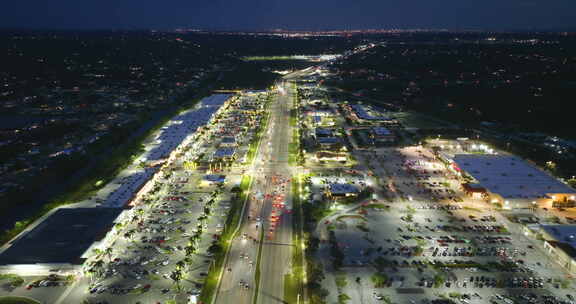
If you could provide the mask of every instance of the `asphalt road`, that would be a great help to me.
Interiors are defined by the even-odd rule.
[[[255,159],[251,172],[254,179],[251,194],[239,233],[232,245],[218,294],[215,303],[253,303],[255,294],[255,273],[259,250],[261,250],[260,271],[260,284],[257,297],[257,303],[282,303],[284,296],[284,274],[288,273],[291,254],[292,226],[290,215],[282,215],[280,223],[270,238],[268,233],[270,226],[269,217],[273,209],[272,200],[265,195],[272,194],[277,188],[271,180],[271,176],[281,176],[285,178],[291,178],[292,172],[288,164],[288,148],[291,132],[289,124],[290,113],[291,91],[286,86],[286,94],[278,94],[270,107],[271,114],[269,124]],[[290,198],[286,196],[286,208],[291,208]],[[260,247],[260,234],[263,229],[264,236],[263,241]],[[260,217],[263,222],[257,226],[256,217]],[[290,193],[289,181],[285,193]],[[241,281],[248,285],[248,289],[242,286]],[[245,233],[248,237],[244,238]]]
[[[292,250],[292,216],[288,214],[283,214],[280,223],[276,228],[272,236],[268,239],[268,233],[264,239],[260,264],[260,286],[257,297],[257,303],[283,303],[284,295],[284,275],[290,272],[290,261]],[[269,175],[279,175],[283,177],[291,178],[292,172],[288,162],[288,156],[289,142],[291,137],[290,118],[290,107],[292,99],[292,90],[286,87],[286,95],[279,94],[278,99],[273,108],[275,126],[273,127],[272,144],[272,158],[267,167]],[[271,203],[266,203],[262,211],[262,218],[267,219],[270,215],[272,208]],[[286,184],[286,204],[287,208],[292,208],[290,194],[290,183]]]

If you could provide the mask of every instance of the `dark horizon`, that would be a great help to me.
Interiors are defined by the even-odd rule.
[[[522,29],[514,29],[462,28],[351,28],[347,29],[341,28],[307,29],[293,29],[281,28],[259,29],[255,28],[251,29],[234,29],[212,28],[188,27],[179,27],[167,29],[149,28],[108,28],[104,27],[100,28],[60,28],[56,27],[52,28],[26,27],[0,27],[0,32],[22,31],[31,32],[140,32],[183,33],[205,32],[218,34],[219,33],[265,33],[292,32],[296,33],[303,32],[321,33],[322,32],[363,32],[368,33],[371,31],[379,32],[390,31],[397,31],[429,33],[502,33],[566,33],[576,33],[576,26],[571,27],[542,28]]]
[[[256,1],[247,4],[239,2],[222,0],[207,2],[193,2],[175,1],[171,3],[162,3],[145,0],[135,3],[105,0],[97,2],[86,2],[62,1],[46,3],[13,2],[6,5],[0,14],[0,28],[57,29],[89,30],[94,29],[136,30],[141,29],[169,30],[179,28],[199,28],[212,31],[253,31],[270,30],[278,28],[309,31],[331,29],[412,29],[425,28],[460,30],[516,30],[525,31],[576,28],[576,2],[563,0],[546,1],[534,0],[524,0],[469,2],[446,0],[441,3],[419,0],[409,2],[394,0],[383,2],[373,2],[317,1],[313,2],[298,0],[287,2],[278,0]]]

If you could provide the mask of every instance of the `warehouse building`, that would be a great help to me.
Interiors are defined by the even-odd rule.
[[[555,203],[574,201],[576,194],[575,190],[533,165],[515,156],[506,155],[456,154],[453,159],[452,168],[462,175],[475,180],[463,187],[470,193],[484,193],[483,198],[493,203],[500,203],[504,209],[530,208],[536,205],[543,207],[552,207]]]
[[[540,232],[544,240],[544,249],[552,258],[570,273],[575,276],[576,272],[576,225],[540,225]]]

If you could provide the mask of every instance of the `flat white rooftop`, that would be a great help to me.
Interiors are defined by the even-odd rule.
[[[465,171],[474,178],[484,187],[491,192],[498,194],[507,199],[530,199],[545,198],[549,194],[576,194],[576,191],[547,173],[517,157],[513,156],[500,155],[458,154],[454,156],[454,161],[460,169]]]
[[[165,158],[177,147],[184,141],[186,137],[194,133],[200,127],[206,125],[222,105],[233,95],[229,94],[215,94],[210,96],[203,98],[196,107],[172,118],[166,126],[162,128],[157,139],[161,143],[152,149],[147,153],[146,158],[149,161],[159,160]]]
[[[226,100],[227,100],[234,95],[232,94],[214,94],[212,95],[204,98],[200,101],[200,105],[204,107],[211,106],[219,107],[223,105]]]
[[[382,127],[373,127],[372,129],[375,135],[380,136],[390,136],[394,134],[388,129],[383,127]]]
[[[556,241],[570,244],[572,247],[576,247],[576,225],[541,225],[541,228],[554,238]]]
[[[336,195],[341,194],[353,193],[357,193],[360,191],[354,185],[346,183],[333,183],[328,185],[331,193]]]

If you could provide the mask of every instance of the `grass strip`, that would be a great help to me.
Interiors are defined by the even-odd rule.
[[[289,157],[288,161],[290,166],[299,165],[297,164],[301,163],[300,156],[300,144],[299,140],[300,138],[299,133],[298,122],[299,110],[298,112],[299,101],[297,89],[295,89],[296,93],[294,95],[293,104],[294,108],[290,110],[290,116],[289,123],[292,130],[292,138],[289,144]]]
[[[41,303],[33,299],[26,297],[21,297],[9,296],[7,297],[0,297],[0,304],[39,304]]]
[[[254,295],[253,300],[253,304],[257,303],[258,296],[260,284],[260,277],[261,273],[260,268],[262,251],[262,247],[264,242],[264,231],[265,230],[261,229],[259,238],[260,240],[258,252],[257,261],[255,271]]]
[[[292,212],[293,218],[292,251],[292,259],[291,263],[292,267],[290,274],[285,275],[284,288],[284,301],[288,303],[296,303],[298,300],[298,295],[301,295],[303,301],[304,289],[304,284],[307,280],[306,276],[305,267],[303,263],[303,253],[304,235],[302,235],[302,213],[300,196],[301,176],[293,176],[291,186],[293,210]]]

